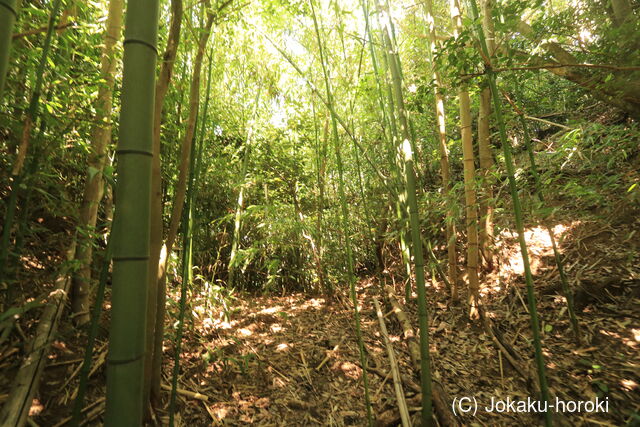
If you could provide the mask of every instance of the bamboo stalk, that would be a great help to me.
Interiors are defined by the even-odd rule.
[[[105,252],[96,295],[86,347],[80,377],[77,395],[74,404],[72,416],[71,425],[75,427],[80,425],[80,418],[85,396],[93,355],[93,347],[99,331],[99,321],[101,316],[105,290],[107,280],[112,256],[112,248],[111,239],[110,237]]]
[[[433,12],[432,0],[426,0],[424,4],[428,29],[428,57],[430,62],[434,85],[435,112],[438,131],[438,148],[440,155],[440,163],[442,183],[442,196],[445,200],[447,208],[445,220],[445,234],[448,257],[448,268],[451,298],[454,302],[458,300],[457,277],[457,264],[456,237],[455,218],[453,206],[454,202],[450,196],[451,189],[450,174],[449,153],[447,145],[446,122],[444,99],[442,92],[442,84],[440,74],[434,59],[434,54],[436,49],[437,39],[435,19]]]
[[[33,398],[38,389],[39,381],[47,361],[47,357],[52,339],[56,332],[60,318],[64,310],[71,281],[68,275],[70,264],[64,264],[57,277],[54,290],[49,294],[49,300],[40,317],[35,337],[27,349],[27,355],[23,361],[14,379],[8,400],[4,404],[0,413],[0,425],[5,426],[20,427],[25,425]],[[75,239],[66,255],[66,262],[74,258],[76,246]]]
[[[163,240],[162,199],[162,181],[160,149],[161,145],[160,137],[165,98],[171,82],[180,39],[183,10],[182,0],[171,0],[171,18],[166,49],[162,56],[162,61],[155,89],[152,150],[153,154],[151,178],[150,244],[149,273],[148,281],[147,334],[145,364],[144,402],[148,400],[149,393],[154,401],[159,402],[161,392],[160,387],[161,381],[162,347],[164,339],[164,324],[165,304],[157,302],[166,300],[166,281],[161,280],[164,273],[159,271]]]
[[[248,166],[253,134],[255,130],[255,123],[248,124],[246,139],[244,146],[242,163],[240,181],[236,206],[234,225],[234,232],[232,238],[232,244],[229,261],[227,285],[233,289],[235,285],[236,260],[237,252],[240,240],[242,215],[244,207],[244,193],[246,185]],[[261,90],[261,85],[256,94],[252,116],[252,121],[255,122],[257,117]]]
[[[352,248],[350,234],[350,223],[345,190],[343,165],[341,154],[337,119],[336,114],[332,114],[332,119],[331,121],[335,155],[338,172],[338,191],[341,208],[341,219],[344,236],[347,266],[347,272],[351,298],[354,311],[355,327],[363,378],[364,393],[368,424],[373,426],[373,416],[369,393],[369,386],[367,370],[367,360],[362,336],[360,316],[356,291]],[[311,8],[320,59],[325,85],[327,101],[327,106],[330,111],[334,113],[333,96],[330,79],[327,67],[323,43],[318,22],[315,11],[314,0],[308,0]]]
[[[0,100],[3,93],[9,61],[11,46],[13,29],[18,13],[21,0],[0,0],[0,83]]]
[[[464,178],[464,185],[467,237],[467,257],[468,295],[469,317],[476,320],[479,316],[479,290],[478,267],[478,218],[475,182],[475,164],[474,157],[470,97],[466,83],[461,83],[458,92],[460,119],[460,132],[462,145]],[[460,8],[456,6],[457,0],[453,0],[450,4],[451,16],[454,27],[454,35],[457,39],[463,30]]]
[[[438,421],[442,426],[454,426],[459,425],[451,411],[451,400],[442,385],[438,381],[433,381],[432,388],[432,399]],[[394,313],[401,324],[405,337],[415,337],[410,320],[395,296],[395,292],[393,288],[389,286],[385,286],[386,294],[388,300],[394,309]],[[421,371],[420,355],[420,351],[417,347],[417,344],[412,339],[407,341],[413,365],[417,370]],[[404,378],[404,382],[415,391],[419,393],[423,393],[423,388],[416,386],[410,378]],[[421,394],[411,400],[422,401],[422,396]],[[422,408],[415,409],[410,407],[409,411],[422,410]]]
[[[373,300],[380,326],[382,336],[386,346],[394,384],[394,389],[403,427],[408,427],[412,426],[402,385],[402,382],[393,347],[390,341],[380,305],[376,298],[374,296]]]
[[[548,403],[550,399],[545,370],[545,365],[541,342],[539,324],[533,280],[527,249],[526,239],[524,233],[523,216],[515,176],[515,168],[510,144],[507,137],[506,130],[495,73],[491,70],[491,62],[484,64],[487,68],[487,77],[491,91],[493,104],[504,154],[515,219],[519,240],[525,275],[534,349],[542,400]],[[488,60],[489,54],[482,27],[476,26],[476,30],[481,49],[484,55]],[[479,15],[475,0],[468,0],[470,6],[471,18],[475,21]],[[552,424],[551,411],[545,411],[545,423],[548,427]]]
[[[579,323],[575,311],[573,296],[573,292],[567,278],[565,271],[563,262],[557,246],[553,230],[547,218],[543,218],[542,222],[547,230],[551,243],[555,261],[558,271],[561,283],[562,292],[566,300],[567,310],[574,337],[578,345],[582,343]],[[541,203],[546,202],[543,194],[541,181],[536,164],[532,144],[524,114],[520,114],[521,123],[523,127],[525,143],[528,153],[532,174],[534,178],[536,195]]]
[[[388,12],[385,16],[387,20],[383,33],[383,38],[386,48],[389,53],[388,61],[390,66],[394,99],[400,124],[401,134],[403,140],[398,148],[404,164],[405,189],[404,193],[409,207],[409,219],[412,241],[412,250],[415,279],[418,297],[418,310],[420,337],[420,349],[422,401],[422,423],[427,426],[431,426],[433,422],[431,371],[430,365],[428,316],[426,295],[423,251],[419,215],[416,193],[416,183],[412,145],[412,139],[403,96],[401,67],[396,45],[392,44],[392,24]]]
[[[105,426],[138,426],[142,423],[144,384],[144,363],[150,227],[151,165],[152,155],[153,113],[159,6],[159,0],[129,0],[127,6],[125,32],[119,140],[116,153],[118,157],[118,181],[115,193],[116,209],[112,230],[113,248],[112,304],[107,367],[107,396],[105,420]]]

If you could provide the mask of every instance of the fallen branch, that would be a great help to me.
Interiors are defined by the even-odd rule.
[[[106,397],[102,397],[91,403],[82,409],[82,413],[86,415],[84,419],[84,423],[94,418],[98,415],[104,410]],[[70,422],[74,417],[70,416],[65,418],[52,427],[60,427]]]
[[[7,426],[21,427],[26,423],[29,409],[38,387],[39,381],[47,360],[50,344],[56,332],[61,315],[65,307],[65,301],[71,284],[68,265],[64,265],[56,281],[55,289],[50,293],[47,303],[40,318],[35,337],[31,344],[16,376],[8,399],[0,412],[0,425]],[[73,260],[75,253],[75,238],[67,254],[67,260]]]
[[[403,330],[403,336],[407,342],[412,362],[415,366],[419,366],[421,360],[419,347],[415,340],[415,335],[412,328],[410,320],[402,308],[395,296],[395,291],[392,287],[387,285],[385,289],[387,293],[387,298],[392,306],[393,307],[393,311]]]
[[[208,396],[202,394],[198,392],[195,392],[179,388],[177,388],[177,392],[178,394],[189,398],[198,400],[206,402],[209,400]],[[162,384],[161,388],[167,391],[171,391],[172,390],[171,386],[164,384]]]
[[[373,300],[380,326],[382,336],[386,346],[394,384],[394,389],[395,393],[401,420],[403,427],[412,425],[402,385],[400,373],[392,345],[389,338],[382,311],[376,298],[374,296]]]
[[[408,317],[402,308],[395,296],[395,292],[393,288],[389,286],[385,286],[387,296],[391,304],[394,308],[394,313],[402,325],[405,337],[411,337],[414,345],[412,346],[410,340],[408,343],[410,351],[412,355],[412,362],[417,372],[420,372],[420,353],[419,348],[415,340],[415,336]],[[445,389],[438,381],[432,380],[432,399],[437,419],[442,426],[457,426],[458,424],[454,415],[451,410],[451,400],[448,396]]]
[[[315,369],[317,371],[319,371],[328,361],[336,352],[344,341],[346,337],[342,337],[340,341],[332,350],[328,351],[325,357]]]
[[[481,313],[481,320],[484,330],[490,337],[497,348],[521,377],[523,378],[532,392],[537,394],[539,391],[539,386],[536,375],[533,375],[532,373],[521,360],[522,360],[511,346],[504,342],[493,327],[491,319],[488,318],[482,310]]]

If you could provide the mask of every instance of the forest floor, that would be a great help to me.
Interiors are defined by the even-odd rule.
[[[331,301],[298,293],[281,296],[245,296],[237,301],[229,318],[211,319],[206,311],[196,313],[180,387],[207,395],[208,403],[182,396],[181,416],[187,425],[366,425],[361,366],[355,338],[352,306],[346,296]],[[546,230],[536,227],[526,230],[537,288],[548,380],[553,396],[564,401],[608,400],[608,413],[558,413],[556,420],[565,425],[625,425],[640,407],[640,299],[640,265],[637,261],[638,245],[633,232],[640,227],[639,216],[627,213],[606,225],[577,219],[554,227],[568,261],[566,269],[575,289],[583,343],[573,341],[563,299],[558,296],[558,279]],[[449,397],[476,397],[482,407],[497,399],[537,399],[531,384],[505,359],[484,329],[469,321],[462,307],[451,306],[441,285],[433,281],[428,287],[431,311],[431,353],[434,378],[443,385]],[[484,306],[502,342],[527,371],[534,372],[528,313],[517,240],[509,233],[504,233],[499,244],[501,265],[494,274],[485,276],[483,294]],[[398,420],[388,358],[371,298],[380,294],[376,279],[361,279],[358,289],[364,339],[368,352],[370,394],[378,425],[388,425]],[[416,377],[399,324],[388,307],[386,321],[403,376],[410,409],[416,410]],[[480,410],[476,415],[459,418],[463,425],[536,425],[542,419],[527,413],[492,413]],[[414,301],[407,305],[413,325],[418,325]],[[402,283],[395,283],[397,299],[403,301]]]
[[[237,295],[227,310],[209,308],[190,297],[191,321],[187,326],[182,356],[179,389],[200,393],[199,397],[179,395],[179,422],[188,426],[257,424],[266,426],[317,425],[366,425],[361,366],[355,338],[352,305],[345,293],[330,301],[300,293],[280,295]],[[609,413],[559,414],[557,420],[566,425],[625,425],[640,409],[640,266],[635,230],[640,229],[638,210],[618,209],[618,214],[608,222],[596,221],[591,217],[577,218],[555,225],[570,282],[574,287],[583,340],[580,346],[573,341],[563,300],[558,294],[558,277],[546,231],[538,226],[527,229],[543,334],[543,346],[551,394],[563,400],[608,399]],[[498,350],[491,338],[477,323],[470,322],[462,306],[451,305],[442,282],[428,282],[432,375],[445,389],[449,399],[474,396],[481,406],[476,415],[457,418],[462,425],[540,425],[541,418],[525,413],[490,413],[481,409],[494,399],[536,397],[535,390]],[[516,236],[506,231],[499,236],[499,263],[494,272],[483,277],[483,304],[501,339],[526,370],[534,372],[526,294]],[[58,426],[68,415],[77,387],[77,377],[85,339],[65,321],[53,346],[38,395],[31,408],[32,420],[39,426]],[[368,351],[370,395],[378,425],[392,425],[398,418],[388,358],[371,298],[380,295],[378,278],[366,278],[357,283],[364,339]],[[417,417],[416,375],[401,328],[385,299],[380,299],[403,379],[410,410]],[[104,404],[104,361],[106,354],[106,328],[102,329],[94,361],[95,367],[87,403],[98,421]],[[6,391],[24,352],[18,335],[0,347],[1,388]],[[385,274],[381,280],[396,288],[396,297],[406,309],[414,327],[417,323],[415,300],[405,303],[402,282],[393,283],[393,275]],[[25,316],[17,333],[25,339],[33,333],[35,320]],[[158,424],[166,425],[167,419],[166,406],[155,414]],[[170,384],[171,362],[165,364],[165,384]],[[173,359],[172,346],[167,342],[165,358]],[[0,393],[0,402],[8,396]]]

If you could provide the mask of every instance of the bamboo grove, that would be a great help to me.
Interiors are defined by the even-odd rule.
[[[371,378],[376,371],[366,324],[379,322],[391,361],[395,358],[380,299],[416,313],[416,338],[409,347],[420,415],[412,417],[401,393],[408,380],[391,367],[401,425],[451,425],[450,403],[434,370],[443,355],[435,350],[433,316],[450,309],[463,311],[465,334],[493,336],[502,369],[503,357],[524,376],[534,399],[550,403],[556,396],[544,343],[550,318],[569,324],[576,349],[588,341],[574,293],[574,265],[563,255],[553,178],[558,173],[545,164],[541,132],[550,127],[566,138],[579,128],[543,113],[591,102],[622,115],[633,130],[640,115],[639,55],[640,9],[629,0],[536,2],[509,0],[427,0],[418,3],[381,0],[314,0],[241,2],[233,0],[103,0],[87,3],[70,0],[0,0],[0,141],[2,145],[2,227],[0,255],[0,344],[15,334],[13,320],[43,308],[30,360],[21,364],[0,413],[0,425],[25,425],[57,329],[67,324],[86,346],[68,423],[81,426],[99,337],[108,328],[104,425],[137,426],[155,420],[156,410],[166,411],[168,425],[179,425],[179,377],[183,375],[198,302],[230,321],[235,295],[302,293],[325,298],[328,305],[349,307],[352,322],[345,331],[356,347],[361,405],[356,425],[375,425],[381,416]],[[495,289],[503,289],[504,229],[517,241],[517,261],[526,301],[518,294],[529,322],[524,360],[512,356],[497,335]],[[552,249],[552,270],[558,273],[560,303],[555,311],[543,310],[527,231],[541,223]],[[39,245],[46,249],[55,285],[44,293],[32,288],[25,265]],[[538,420],[547,426],[560,422],[549,409]],[[627,197],[639,197],[632,181],[624,181]],[[433,302],[443,292],[447,306]],[[372,293],[372,307],[361,298]],[[361,287],[366,277],[374,287]]]

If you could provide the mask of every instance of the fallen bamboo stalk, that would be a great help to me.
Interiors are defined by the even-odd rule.
[[[419,366],[421,357],[420,356],[420,349],[415,339],[415,335],[409,319],[395,296],[395,291],[392,287],[387,285],[385,289],[387,292],[387,298],[392,306],[393,307],[393,311],[403,330],[403,334],[408,346],[412,362],[415,366]]]
[[[329,360],[336,352],[344,341],[346,337],[342,337],[341,341],[330,351],[328,351],[325,357],[315,369],[317,371],[319,371]]]
[[[198,400],[206,402],[208,402],[209,398],[209,397],[198,392],[195,392],[184,389],[178,388],[176,390],[178,394],[189,398]],[[172,390],[171,386],[164,384],[162,384],[161,388],[167,391],[171,391]]]
[[[87,413],[84,422],[86,422],[93,418],[103,410],[104,410],[104,406],[106,398],[102,397],[91,403],[82,409],[82,414]],[[70,416],[65,418],[52,427],[60,427],[67,424],[72,420],[73,416]]]
[[[536,393],[540,390],[536,375],[533,374],[517,355],[514,350],[507,347],[508,344],[504,343],[496,333],[492,324],[491,319],[487,318],[483,311],[481,311],[481,320],[484,330],[490,337],[497,348],[512,366],[525,381],[529,387],[531,392]]]
[[[438,381],[432,380],[432,399],[435,410],[435,414],[440,425],[445,426],[457,426],[458,424],[454,415],[451,410],[450,400],[443,386]],[[404,332],[405,337],[409,337],[415,340],[415,335],[408,317],[395,296],[395,292],[393,288],[387,285],[385,287],[388,300],[394,308],[394,313],[401,324]],[[414,346],[411,345],[411,341],[407,341],[412,357],[412,362],[419,373],[420,367],[420,352],[417,343],[413,341]]]
[[[38,324],[35,337],[28,348],[27,355],[23,361],[15,378],[8,399],[3,406],[0,412],[0,426],[21,427],[25,425],[30,407],[38,387],[40,378],[47,360],[50,344],[56,332],[60,318],[65,307],[65,302],[71,283],[68,266],[64,264],[55,283],[55,289],[51,292]],[[65,258],[70,261],[74,258],[76,245],[74,240]]]
[[[403,427],[412,425],[402,385],[402,381],[392,345],[389,338],[382,311],[379,303],[374,296],[373,300],[380,326],[382,336],[386,346],[394,384],[394,388],[402,425]]]

